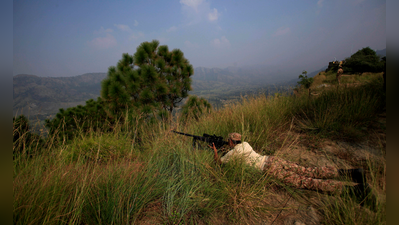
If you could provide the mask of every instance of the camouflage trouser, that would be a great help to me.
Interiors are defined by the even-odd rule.
[[[338,177],[338,170],[333,167],[326,166],[324,167],[306,167],[300,166],[296,164],[274,156],[269,156],[265,163],[264,170],[273,176],[287,184],[293,186],[297,188],[303,188],[328,192],[336,192],[340,193],[344,183],[340,181],[330,180],[322,180],[322,178],[328,179]]]

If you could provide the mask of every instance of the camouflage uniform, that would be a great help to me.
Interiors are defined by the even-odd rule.
[[[334,193],[340,193],[344,184],[344,182],[332,180],[322,180],[322,178],[328,179],[338,177],[339,173],[337,169],[328,166],[324,167],[303,167],[275,156],[262,156],[256,153],[246,141],[241,144],[236,144],[233,150],[229,151],[226,155],[220,158],[221,163],[227,163],[231,157],[241,155],[247,159],[246,161],[248,164],[267,172],[273,176],[287,184],[291,185],[297,188],[303,188],[317,190]],[[238,133],[229,133],[229,140],[241,142],[241,135]],[[257,163],[251,163],[251,160]]]
[[[338,170],[333,167],[328,166],[322,167],[306,167],[300,166],[296,164],[274,156],[269,156],[264,166],[263,170],[266,171],[273,176],[287,184],[288,184],[297,188],[303,188],[322,191],[327,192],[333,192],[340,193],[344,183],[340,181],[330,180],[322,180],[322,178],[328,179],[338,177]]]

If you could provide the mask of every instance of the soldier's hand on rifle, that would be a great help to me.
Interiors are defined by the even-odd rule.
[[[217,153],[217,150],[214,143],[211,144],[213,145],[208,147],[211,147],[214,151],[215,152]]]
[[[214,143],[211,144],[214,146],[210,147],[212,146],[209,147],[213,148],[214,152],[214,159],[217,163],[221,164],[221,162],[218,155],[217,150]]]
[[[208,147],[209,147],[215,151],[217,152],[217,150],[214,143],[211,144],[213,145],[208,145]]]

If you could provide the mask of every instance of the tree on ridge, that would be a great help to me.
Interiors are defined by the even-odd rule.
[[[348,58],[346,58],[343,64],[343,70],[347,73],[351,74],[355,73],[359,73],[360,74],[366,72],[382,72],[383,70],[383,60],[380,60],[375,51],[368,47],[359,50]]]
[[[126,53],[122,56],[116,67],[112,66],[108,68],[108,77],[102,81],[101,97],[106,103],[107,111],[111,117],[122,116],[127,110],[147,116],[157,116],[164,117],[170,114],[178,103],[188,96],[188,93],[191,89],[191,77],[194,72],[193,67],[185,57],[182,51],[178,49],[170,51],[166,45],[159,46],[159,41],[155,40],[151,42],[143,42],[137,47],[136,52],[133,56]]]

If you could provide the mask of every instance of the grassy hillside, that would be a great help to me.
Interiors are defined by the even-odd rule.
[[[191,121],[187,124],[181,124],[175,120],[153,125],[145,124],[121,124],[108,133],[94,132],[87,134],[78,134],[78,138],[66,143],[49,138],[45,149],[31,148],[31,158],[23,154],[14,159],[13,189],[14,193],[13,219],[15,224],[41,223],[45,224],[258,224],[385,224],[386,215],[385,110],[385,94],[382,89],[382,79],[380,74],[368,74],[355,79],[356,85],[335,85],[331,74],[319,73],[311,89],[313,94],[309,99],[308,94],[271,96],[261,95],[244,98],[202,117],[199,121]],[[239,161],[220,166],[214,163],[212,151],[207,148],[193,150],[190,138],[174,134],[171,129],[198,135],[205,133],[227,137],[228,133],[237,132],[259,153],[278,156],[308,166],[334,166],[338,168],[365,168],[367,179],[377,197],[376,205],[366,202],[363,207],[346,194],[342,195],[326,194],[308,190],[295,189],[282,183],[266,173],[258,172]]]

